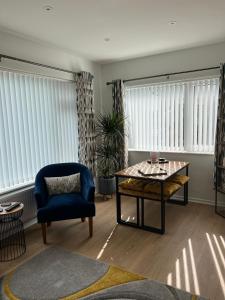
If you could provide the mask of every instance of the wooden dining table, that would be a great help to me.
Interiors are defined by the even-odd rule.
[[[165,199],[164,194],[164,187],[165,183],[171,179],[171,177],[183,170],[185,170],[185,175],[188,176],[189,162],[179,161],[169,161],[166,163],[160,163],[157,167],[148,161],[144,161],[137,164],[131,166],[115,173],[116,181],[116,201],[117,223],[138,228],[157,233],[164,234],[165,232],[165,202],[180,205],[188,205],[188,181],[183,185],[184,191],[183,196],[183,200]],[[133,195],[123,191],[119,188],[119,184],[121,179],[129,178],[141,180],[145,180],[149,182],[158,182],[160,185],[160,194],[158,199],[153,199],[149,193],[149,198],[146,194],[141,195],[139,191],[136,196],[134,192]],[[161,224],[160,228],[156,227],[150,226],[145,225],[144,220],[144,199],[156,201],[159,201],[161,206],[160,212]],[[121,196],[127,196],[136,198],[136,223],[131,222],[121,219]],[[141,203],[141,211],[140,208],[140,201]]]

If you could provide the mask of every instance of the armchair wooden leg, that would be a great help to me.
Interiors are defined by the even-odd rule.
[[[82,220],[80,221],[85,222],[85,217],[84,217],[80,219]]]
[[[47,222],[47,227],[50,227],[51,226],[51,222]]]
[[[48,243],[46,241],[46,223],[41,223],[42,231],[42,235],[44,244]]]
[[[89,236],[92,237],[93,235],[93,218],[91,217],[88,218],[89,222]]]

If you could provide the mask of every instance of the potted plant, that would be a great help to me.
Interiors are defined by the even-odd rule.
[[[118,158],[120,154],[118,145],[124,140],[124,116],[120,114],[111,113],[103,115],[101,113],[97,118],[96,124],[97,140],[98,145],[97,148],[97,159],[98,173],[99,193],[105,195],[112,195],[115,191],[115,178],[114,173],[119,170]]]

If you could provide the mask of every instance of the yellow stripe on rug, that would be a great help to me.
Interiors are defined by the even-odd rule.
[[[9,273],[9,275],[8,273],[4,279],[3,286],[3,290],[6,296],[11,300],[21,300],[15,296],[10,289],[9,284],[10,281],[14,273],[14,271],[13,271]]]
[[[105,275],[94,283],[92,284],[88,287],[76,293],[66,297],[61,298],[61,300],[70,300],[79,299],[81,298],[97,292],[101,290],[115,286],[133,281],[147,279],[142,276],[137,274],[131,273],[114,266],[109,266],[109,268]]]

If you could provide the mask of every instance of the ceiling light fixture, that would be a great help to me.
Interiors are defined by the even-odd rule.
[[[167,23],[170,25],[176,25],[177,21],[176,23],[176,20],[172,20]]]
[[[53,11],[55,9],[53,7],[49,5],[45,5],[44,7],[43,5],[43,11],[49,13]]]

